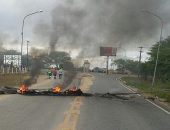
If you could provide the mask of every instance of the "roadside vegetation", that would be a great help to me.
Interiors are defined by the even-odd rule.
[[[27,55],[22,55],[22,65],[26,67],[30,71],[24,71],[22,72],[22,76],[20,75],[19,66],[14,64],[12,63],[14,62],[9,63],[5,63],[4,55],[20,55],[20,53],[15,50],[8,50],[4,48],[3,48],[1,53],[0,54],[0,87],[3,86],[13,86],[15,87],[19,85],[25,80],[31,78],[29,77],[33,75],[35,76],[42,75],[46,75],[50,65],[54,65],[62,67],[63,69],[68,71],[72,73],[73,75],[69,75],[68,73],[67,77],[66,75],[68,81],[67,85],[69,83],[71,79],[68,79],[69,78],[73,77],[74,73],[72,71],[74,70],[74,66],[72,62],[72,60],[69,54],[69,53],[64,52],[54,51],[49,54],[47,54],[47,51],[39,49],[33,48],[31,48],[31,52],[30,50],[28,57]],[[36,83],[36,79],[32,82],[35,83]],[[37,60],[34,59],[39,59]],[[17,72],[16,70],[17,67]],[[13,68],[13,72],[12,70]]]
[[[158,81],[153,88],[151,85],[151,81],[147,80],[143,80],[138,78],[139,77],[122,77],[122,79],[126,85],[130,86],[131,87],[136,89],[137,88],[139,92],[141,92],[147,94],[148,94],[154,97],[158,97],[164,99],[163,101],[166,101],[170,103],[170,82],[162,83],[164,82]]]
[[[0,74],[0,87],[3,86],[9,86],[18,87],[16,86],[20,85],[21,78],[23,79],[21,80],[24,80],[28,78],[29,78],[29,74],[22,74],[22,77],[20,77],[20,74],[18,73],[16,74]]]
[[[151,94],[151,95],[156,96],[160,98],[162,98],[169,102],[170,102],[170,36],[165,39],[162,40],[160,47],[159,57],[156,75],[154,86],[152,86],[152,79],[155,65],[158,43],[154,44],[151,48],[148,53],[149,57],[147,61],[139,63],[138,61],[119,59],[115,61],[116,66],[117,65],[119,72],[125,73],[126,71],[130,72],[130,75],[126,77],[123,77],[122,80],[125,81],[126,84],[132,87],[136,88],[140,91]],[[134,76],[129,76],[132,75]]]

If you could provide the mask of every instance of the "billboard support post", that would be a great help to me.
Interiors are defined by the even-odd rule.
[[[109,72],[108,66],[109,62],[109,56],[107,56],[107,60],[106,69],[106,73],[108,76]]]
[[[106,56],[107,57],[106,66],[106,73],[108,76],[109,72],[109,56],[116,56],[117,50],[117,48],[113,47],[100,47],[100,56]]]

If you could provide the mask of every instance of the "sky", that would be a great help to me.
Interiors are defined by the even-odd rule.
[[[139,47],[142,46],[144,47],[142,55],[143,61],[147,59],[148,55],[146,54],[152,45],[159,41],[160,29],[160,22],[157,18],[145,13],[142,13],[141,10],[148,10],[162,17],[164,23],[163,36],[165,39],[170,33],[170,1],[168,0],[97,0],[88,0],[84,1],[80,0],[9,0],[1,0],[0,3],[0,45],[6,48],[19,50],[21,42],[21,33],[22,21],[25,15],[36,11],[43,10],[43,13],[36,14],[29,17],[25,20],[24,33],[24,44],[23,48],[25,54],[26,48],[26,41],[30,40],[29,47],[46,48],[69,52],[73,58],[78,58],[76,59],[98,57],[99,46],[107,46],[118,47],[118,52],[117,57],[129,58],[136,60],[139,58]]]
[[[49,22],[50,24],[50,13],[53,7],[54,7],[53,4],[57,2],[53,1],[49,1],[48,3],[48,5],[46,0],[21,0],[23,1],[17,0],[11,0],[5,1],[7,0],[1,0],[0,3],[1,9],[0,7],[0,12],[1,22],[0,21],[1,30],[0,28],[1,40],[2,38],[1,42],[3,42],[3,46],[9,48],[12,46],[12,48],[18,49],[20,48],[21,40],[21,35],[22,21],[25,15],[36,11],[43,10],[44,12],[40,14],[33,15],[29,17],[25,20],[24,32],[24,36],[25,44],[28,39],[30,41],[30,45],[32,42],[32,46],[36,45],[38,41],[36,41],[33,31],[34,26],[40,21],[45,22]],[[2,36],[5,35],[6,37]]]

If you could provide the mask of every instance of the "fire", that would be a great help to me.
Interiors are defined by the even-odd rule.
[[[52,91],[52,92],[57,93],[61,92],[61,87],[59,86],[57,86],[53,88]]]
[[[22,84],[17,91],[17,92],[21,94],[25,94],[28,90],[28,87],[24,84]]]

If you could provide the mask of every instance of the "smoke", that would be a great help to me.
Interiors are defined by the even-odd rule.
[[[32,55],[34,59],[36,57],[41,57],[45,55],[47,55],[48,52],[47,49],[40,49],[33,47],[31,47],[30,53],[31,57]]]
[[[40,73],[42,66],[42,62],[45,55],[47,55],[45,52],[44,54],[45,50],[35,48],[31,48],[31,49],[30,53],[33,58],[32,60],[30,74],[30,78],[26,79],[24,82],[25,85],[29,86],[34,83],[36,83],[36,81]]]
[[[56,33],[54,31],[52,34],[51,32],[50,39],[50,53],[54,52],[55,50],[56,44],[58,40],[58,36],[54,34]]]
[[[74,71],[67,71],[66,73],[65,71],[64,78],[63,88],[65,88],[69,85],[70,85],[73,80],[75,77],[77,73]]]
[[[75,49],[81,49],[80,57],[94,57],[99,55],[99,46],[109,46],[118,47],[120,44],[128,49],[132,49],[135,44],[141,44],[138,40],[142,41],[142,45],[147,45],[149,40],[157,38],[159,33],[160,28],[160,24],[158,20],[152,16],[148,14],[141,12],[143,9],[152,11],[159,15],[160,14],[165,17],[168,15],[168,10],[164,8],[169,4],[168,0],[115,0],[88,0],[84,1],[76,0],[70,1],[66,0],[57,5],[52,11],[52,22],[50,26],[50,33],[48,33],[49,43],[52,52],[59,46],[63,46],[64,48]],[[41,29],[37,32],[41,33],[42,31]]]
[[[34,58],[32,62],[32,67],[30,73],[30,78],[24,81],[24,84],[28,86],[29,86],[33,83],[36,82],[37,79],[40,73],[41,68],[42,66],[41,59],[39,58]]]

